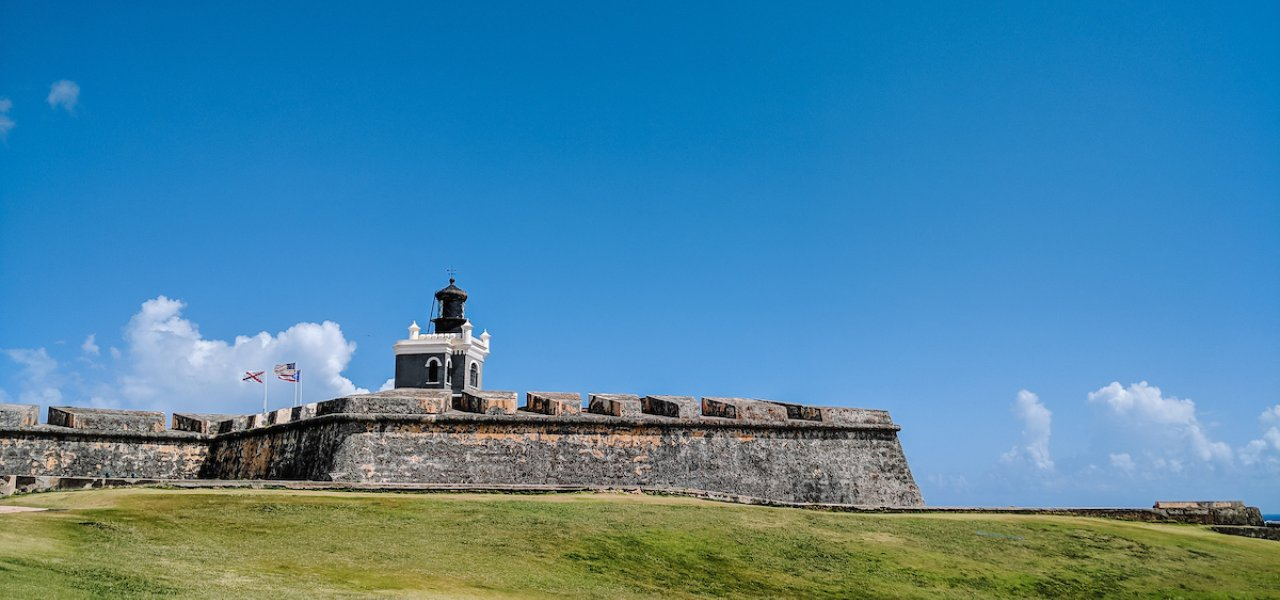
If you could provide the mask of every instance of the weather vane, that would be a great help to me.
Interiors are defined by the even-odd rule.
[[[456,275],[457,271],[456,269],[452,267],[448,267],[446,270],[447,274],[449,275],[450,279],[454,279],[455,274]]]

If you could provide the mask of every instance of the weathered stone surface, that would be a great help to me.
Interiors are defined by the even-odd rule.
[[[704,397],[701,403],[703,416],[736,419],[759,422],[786,422],[788,418],[787,409],[779,403],[752,399],[734,398]]]
[[[621,422],[586,416],[551,419],[537,415],[498,418],[482,415],[451,413],[432,417],[352,417],[245,432],[213,439],[204,477],[329,480],[350,482],[431,483],[469,485],[573,485],[707,491],[737,498],[757,498],[783,502],[851,504],[874,506],[920,506],[922,501],[893,427],[841,428],[809,425],[795,426],[733,422],[708,423],[673,420]]]
[[[332,414],[436,414],[448,411],[451,406],[452,393],[448,390],[442,390],[411,388],[400,388],[381,392],[343,397],[318,403],[316,410],[316,416]]]
[[[309,403],[298,406],[292,408],[290,419],[291,421],[295,421],[312,418],[317,415],[317,411],[318,403]]]
[[[922,501],[897,438],[898,429],[884,412],[819,407],[816,420],[789,418],[784,404],[733,398],[707,398],[700,402],[686,397],[593,394],[589,400],[596,414],[536,414],[515,411],[515,392],[475,392],[460,396],[457,410],[449,410],[448,391],[409,389],[336,399],[316,406],[317,417],[293,420],[300,406],[275,413],[275,425],[268,414],[238,416],[218,422],[218,433],[112,431],[42,426],[0,428],[0,473],[26,477],[191,479],[271,479],[451,486],[498,489],[576,487],[588,489],[629,488],[697,494],[744,502],[921,507]],[[580,396],[543,394],[549,407],[553,398],[568,412]],[[705,418],[698,414],[709,409],[724,416]]]
[[[695,397],[681,396],[669,396],[659,395],[657,396],[646,396],[640,399],[641,409],[644,414],[655,415],[674,418],[697,419],[702,415],[699,402]]]
[[[225,434],[246,429],[250,426],[251,415],[240,415],[218,422],[216,433],[221,434]]]
[[[21,404],[12,404],[0,403],[0,427],[23,427],[38,425],[39,406],[35,405]]]
[[[580,394],[576,393],[542,392],[526,392],[526,404],[523,410],[548,415],[576,415],[582,413],[582,399]]]
[[[77,429],[87,429],[105,431],[136,432],[165,432],[165,415],[159,412],[69,407],[49,407],[48,412],[48,425]]]
[[[1214,531],[1225,534],[1277,541],[1280,541],[1280,527],[1260,526],[1218,525],[1211,527]]]
[[[46,426],[38,426],[19,430],[11,430],[0,435],[0,473],[27,476],[137,477],[178,479],[196,477],[207,456],[207,438],[191,432],[166,432],[156,433],[74,429]]]
[[[205,434],[218,434],[219,423],[234,418],[236,415],[193,413],[173,413],[172,429],[176,431],[187,431]]]
[[[1242,501],[1157,501],[1153,509],[1170,519],[1181,522],[1214,525],[1255,526],[1262,527],[1264,523],[1260,510],[1255,507],[1246,506]]]
[[[461,396],[454,399],[454,409],[465,412],[481,414],[515,414],[518,396],[517,392],[509,391],[490,391],[470,390],[463,392]]]
[[[292,412],[293,412],[292,407],[273,410],[267,413],[267,425],[274,425],[291,422]]]
[[[873,424],[891,424],[892,420],[888,411],[882,410],[836,407],[821,407],[822,422],[840,425]]]
[[[594,394],[589,394],[588,412],[598,414],[632,418],[642,416],[641,404],[638,396],[626,394]]]

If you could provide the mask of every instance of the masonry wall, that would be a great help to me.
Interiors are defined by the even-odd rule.
[[[896,425],[854,426],[685,422],[650,418],[630,419],[597,416],[473,415],[451,413],[446,415],[329,415],[308,421],[215,437],[202,476],[229,479],[300,479],[387,483],[431,483],[473,485],[572,485],[697,490],[780,501],[912,507],[923,503],[897,438]]]
[[[34,476],[185,479],[197,476],[208,455],[208,442],[202,435],[180,432],[142,433],[100,432],[45,426],[19,428],[0,428],[0,473],[7,475]]]

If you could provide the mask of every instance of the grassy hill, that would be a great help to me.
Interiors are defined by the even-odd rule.
[[[1043,597],[1047,596],[1280,597],[1280,543],[1220,535],[1197,526],[1148,524],[1078,518],[1007,515],[862,515],[721,504],[681,498],[620,495],[433,495],[263,491],[191,491],[128,489],[30,495],[6,500],[0,504],[51,507],[57,511],[0,515],[0,596],[17,598],[182,597],[312,598],[369,596],[478,598],[779,597],[830,598],[869,597]]]

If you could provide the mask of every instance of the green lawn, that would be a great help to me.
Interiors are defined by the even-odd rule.
[[[1093,519],[1002,515],[861,515],[721,504],[688,499],[622,495],[432,495],[257,491],[191,491],[131,489],[40,494],[7,499],[0,504],[52,507],[58,511],[0,515],[0,598],[148,597],[153,596],[295,598],[384,596],[474,598],[547,597],[768,597],[772,598],[1138,596],[1163,597],[1280,597],[1280,543],[1221,535],[1196,526],[1144,524]]]

